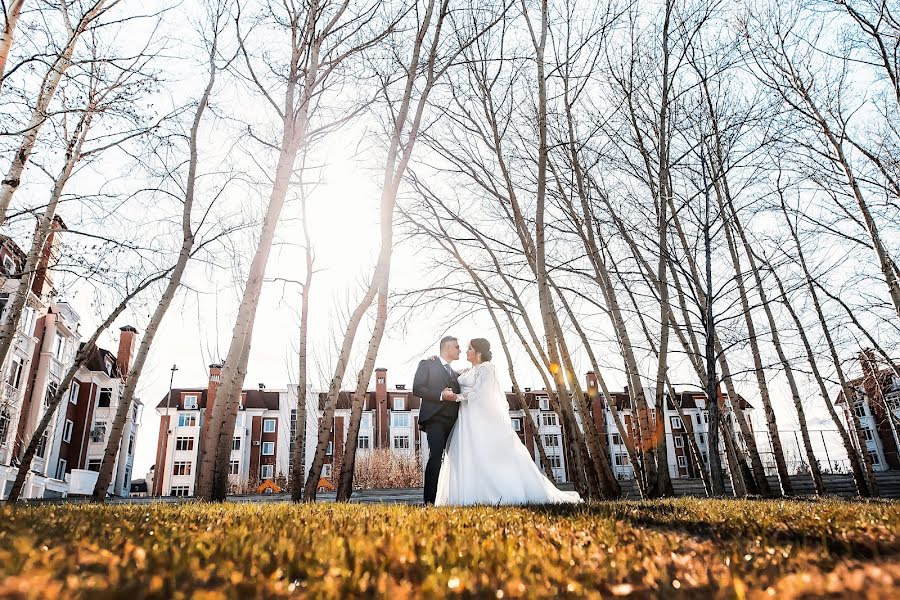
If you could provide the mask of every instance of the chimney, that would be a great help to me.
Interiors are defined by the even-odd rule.
[[[117,356],[117,360],[122,378],[125,379],[129,372],[133,355],[138,332],[133,326],[127,325],[120,328],[120,338]]]
[[[209,422],[212,412],[221,378],[221,372],[223,365],[220,363],[213,363],[209,365],[209,378],[207,395],[205,412],[204,425]]]
[[[386,381],[387,375],[387,369],[383,368],[375,368],[376,385],[375,392],[375,425],[376,429],[375,436],[375,447],[384,448],[389,447],[388,432],[388,418],[387,385]]]
[[[598,384],[598,379],[596,373],[593,371],[588,371],[586,374],[586,390],[589,397],[593,398],[599,395]]]
[[[387,369],[383,368],[375,368],[376,386],[376,402],[380,403],[387,400],[387,386],[386,381]]]
[[[263,383],[259,383],[258,386],[258,388],[260,391],[264,391],[265,389],[265,384]]]
[[[51,277],[51,271],[58,261],[61,242],[61,232],[68,228],[59,216],[55,216],[50,228],[46,242],[38,260],[32,285],[32,291],[40,298],[47,299],[55,295],[56,290]]]

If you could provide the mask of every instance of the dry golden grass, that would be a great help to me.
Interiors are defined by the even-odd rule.
[[[821,595],[881,598],[896,596],[900,575],[900,504],[883,502],[678,500],[598,503],[578,507],[516,508],[432,508],[370,505],[204,504],[95,506],[75,505],[5,508],[0,513],[0,597],[31,598],[276,598],[303,595],[322,597],[381,596],[393,598],[459,595],[467,597],[608,596],[653,597],[789,598]]]

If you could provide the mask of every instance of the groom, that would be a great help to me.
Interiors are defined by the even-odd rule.
[[[449,364],[460,357],[460,348],[457,338],[447,336],[440,341],[439,360],[420,360],[413,382],[413,394],[422,399],[419,417],[419,429],[426,433],[429,450],[429,455],[424,474],[424,503],[434,505],[443,455],[447,441],[458,417],[459,405],[456,400],[456,394],[461,393],[457,376]]]

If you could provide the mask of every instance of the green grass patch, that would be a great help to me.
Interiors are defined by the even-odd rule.
[[[887,502],[797,501],[680,500],[596,503],[576,507],[516,508],[431,508],[375,505],[205,504],[92,506],[80,504],[36,506],[0,509],[0,597],[241,598],[384,596],[393,598],[459,595],[466,597],[605,596],[658,597],[795,597],[828,593],[838,596],[890,597],[900,581],[900,504]]]

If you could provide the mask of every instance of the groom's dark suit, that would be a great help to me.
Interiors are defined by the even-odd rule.
[[[451,388],[455,394],[461,393],[456,374],[446,368],[443,362],[439,360],[420,360],[413,382],[413,394],[422,399],[419,416],[419,429],[426,433],[429,449],[429,456],[424,475],[424,500],[426,504],[433,504],[436,496],[437,486],[445,446],[458,417],[459,403],[452,401],[443,401],[440,395],[445,388]]]

